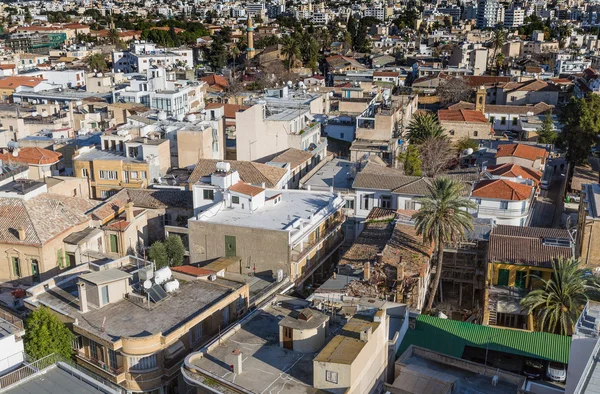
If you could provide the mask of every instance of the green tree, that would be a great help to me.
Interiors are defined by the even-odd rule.
[[[101,54],[97,53],[89,56],[87,60],[87,64],[89,69],[93,71],[93,70],[97,70],[98,72],[107,70],[108,68],[107,64],[103,55]]]
[[[447,138],[441,125],[436,115],[431,113],[417,113],[412,118],[407,129],[408,135],[408,139],[411,144],[418,144],[429,138]]]
[[[473,149],[474,152],[478,150],[479,146],[478,142],[468,137],[464,137],[456,142],[456,148],[458,152],[461,152],[467,149]]]
[[[73,353],[72,341],[76,338],[71,332],[49,308],[45,307],[41,307],[30,314],[25,323],[24,349],[27,354],[36,360],[54,353],[70,360]]]
[[[33,19],[31,14],[30,11],[29,7],[25,7],[25,15],[24,19],[27,24],[29,24],[31,23]]]
[[[463,184],[456,180],[444,178],[437,178],[429,188],[429,197],[425,197],[418,200],[421,206],[418,212],[413,215],[417,235],[423,236],[423,242],[437,248],[436,265],[436,272],[425,311],[431,310],[440,282],[443,265],[443,252],[445,243],[455,243],[464,238],[466,231],[473,229],[473,218],[466,209],[474,209],[476,206],[474,202],[463,196]]]
[[[208,51],[207,60],[213,71],[218,71],[227,65],[227,51],[224,40],[221,36],[217,34],[213,37],[213,41]]]
[[[581,269],[579,260],[562,258],[552,263],[553,272],[549,281],[535,275],[529,277],[541,281],[542,287],[528,293],[521,301],[521,306],[534,315],[537,330],[568,335],[572,332],[573,326],[591,294],[599,288],[590,280],[593,276],[589,271]]]
[[[591,149],[597,141],[597,137],[600,133],[600,96],[594,94],[590,94],[583,98],[577,99],[572,98],[568,104],[564,106],[560,116],[561,122],[564,126],[561,133],[559,142],[566,150],[566,158],[568,162],[574,165],[579,165],[585,163],[590,155]]]
[[[186,250],[184,245],[180,236],[174,234],[170,234],[164,242],[167,256],[171,266],[180,266],[183,262],[185,255]]]
[[[285,66],[288,71],[292,68],[298,59],[301,55],[301,52],[299,42],[293,37],[287,37],[283,39],[283,44],[281,49],[281,53],[285,58]]]
[[[501,28],[499,29],[495,29],[490,42],[492,50],[493,55],[489,59],[488,69],[491,70],[497,60],[498,52],[501,51],[506,41],[506,32]]]
[[[155,266],[155,270],[169,265],[169,259],[166,248],[164,243],[159,241],[155,241],[151,246],[148,255],[150,260],[154,262]]]
[[[405,152],[398,155],[398,161],[403,164],[404,170],[405,175],[414,176],[422,176],[422,171],[421,167],[422,165],[421,161],[419,157],[419,152],[417,146],[413,145],[409,145]]]
[[[539,143],[550,144],[554,144],[558,137],[558,133],[554,129],[554,122],[552,116],[552,111],[548,111],[541,126],[538,130],[537,128],[538,140]]]

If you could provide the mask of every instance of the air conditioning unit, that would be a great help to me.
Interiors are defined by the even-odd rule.
[[[211,281],[215,281],[217,279],[217,275],[216,274],[212,274],[207,278]]]

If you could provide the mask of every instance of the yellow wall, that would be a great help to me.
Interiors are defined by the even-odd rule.
[[[551,276],[552,270],[551,268],[536,267],[519,265],[503,263],[494,263],[490,262],[488,266],[487,282],[497,286],[498,282],[499,270],[503,269],[505,270],[509,270],[509,277],[508,286],[515,286],[516,275],[517,271],[522,271],[526,272],[526,275],[530,275],[532,271],[541,271],[542,279],[548,280]],[[526,282],[525,287],[529,286],[530,277],[526,276]]]

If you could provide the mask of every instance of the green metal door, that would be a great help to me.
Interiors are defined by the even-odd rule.
[[[515,283],[515,287],[520,288],[525,288],[526,278],[526,272],[524,271],[517,271],[516,274]]]
[[[117,236],[114,234],[110,234],[109,238],[110,240],[110,251],[113,253],[117,253],[118,251],[118,247]]]
[[[227,236],[226,234],[225,239],[225,256],[228,257],[232,257],[236,256],[236,237],[234,236]]]
[[[498,280],[497,284],[500,286],[507,286],[509,281],[509,277],[510,271],[505,269],[500,269],[498,275]]]

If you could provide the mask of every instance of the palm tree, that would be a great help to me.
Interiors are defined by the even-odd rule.
[[[493,56],[489,57],[490,61],[488,68],[491,69],[493,64],[497,57],[498,51],[502,48],[506,41],[506,32],[501,28],[494,30],[491,41],[490,40],[493,51]]]
[[[521,306],[529,312],[534,314],[538,330],[564,335],[568,335],[571,331],[590,295],[599,289],[592,279],[594,277],[586,270],[580,269],[580,261],[574,258],[568,259],[561,258],[552,263],[553,271],[550,280],[545,280],[535,274],[529,277],[542,281],[542,287],[528,293],[521,301]]]
[[[473,217],[468,213],[468,209],[472,209],[476,206],[474,202],[463,196],[463,184],[456,180],[445,178],[436,178],[432,185],[428,187],[430,196],[419,199],[421,207],[413,216],[415,222],[416,234],[423,236],[423,243],[437,246],[437,256],[436,271],[431,291],[425,311],[431,310],[439,286],[443,264],[443,256],[444,244],[448,242],[457,242],[464,238],[466,230],[473,230]]]
[[[447,138],[443,128],[439,122],[437,116],[431,113],[416,113],[407,127],[408,139],[411,144],[419,144],[430,138]]]
[[[290,70],[300,56],[301,54],[299,42],[295,39],[291,37],[286,37],[283,42],[283,45],[281,49],[281,53],[286,59],[285,64],[288,71]]]

